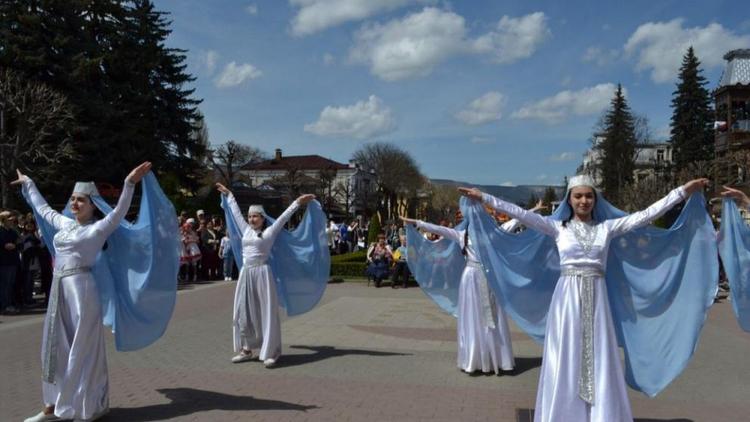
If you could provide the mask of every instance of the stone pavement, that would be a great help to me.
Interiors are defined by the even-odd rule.
[[[218,282],[180,291],[174,316],[163,339],[140,352],[116,353],[108,336],[111,413],[101,421],[226,421],[249,420],[287,421],[484,421],[528,421],[534,405],[542,349],[512,326],[518,369],[512,374],[468,376],[456,369],[455,321],[432,304],[418,288],[400,289],[366,287],[361,281],[330,285],[321,304],[308,314],[283,321],[282,330],[284,353],[276,369],[266,369],[257,361],[231,365],[231,313],[234,282]],[[689,421],[730,422],[750,420],[750,335],[739,330],[727,302],[714,305],[693,359],[684,374],[654,400],[631,391],[630,397],[636,421]],[[39,355],[42,315],[0,316],[0,421],[18,421],[39,411],[41,404]]]

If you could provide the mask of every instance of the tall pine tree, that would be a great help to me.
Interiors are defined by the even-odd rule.
[[[671,120],[671,133],[670,142],[673,147],[673,155],[676,169],[683,169],[687,164],[699,161],[705,161],[713,159],[714,149],[713,116],[710,93],[705,87],[707,81],[702,75],[700,63],[691,46],[683,58],[676,90],[673,94],[672,104],[673,112]]]
[[[0,66],[14,69],[28,79],[44,83],[67,97],[75,113],[76,125],[73,131],[74,146],[80,161],[64,163],[59,172],[61,181],[70,177],[119,183],[134,165],[148,158],[158,170],[170,173],[177,182],[175,189],[186,188],[191,190],[197,187],[206,148],[193,137],[199,100],[192,98],[193,90],[188,87],[194,78],[186,72],[185,51],[165,46],[170,24],[163,12],[156,11],[150,0],[20,0],[11,2],[0,2]]]
[[[609,199],[615,203],[619,202],[621,190],[628,184],[632,182],[635,166],[636,140],[634,124],[634,118],[623,94],[621,85],[619,83],[614,97],[611,102],[611,108],[607,112],[604,118],[604,139],[598,146],[602,154],[600,165],[602,177],[602,188]]]

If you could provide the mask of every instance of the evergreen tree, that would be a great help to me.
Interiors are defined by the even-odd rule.
[[[70,177],[120,183],[132,166],[146,159],[151,160],[159,171],[171,173],[177,181],[175,188],[196,189],[205,161],[205,145],[193,134],[199,117],[196,111],[198,100],[192,98],[193,90],[186,87],[195,79],[185,72],[185,51],[166,47],[170,23],[163,12],[155,11],[152,2],[147,0],[49,0],[42,2],[29,0],[0,3],[0,66],[11,68],[30,80],[44,83],[67,97],[75,115],[75,124],[72,130],[73,145],[80,160],[60,163],[60,180]]]
[[[552,202],[556,201],[558,200],[557,195],[553,187],[550,186],[546,188],[542,199],[543,203],[547,208],[540,211],[541,215],[550,215],[552,208]]]
[[[611,108],[607,112],[604,118],[604,139],[598,146],[602,153],[600,165],[602,177],[602,188],[609,199],[617,203],[620,197],[621,190],[632,181],[635,164],[636,140],[633,116],[622,91],[622,87],[619,83],[615,95],[611,102]]]
[[[672,104],[673,112],[671,120],[671,133],[670,142],[673,147],[673,155],[676,169],[683,169],[687,164],[699,161],[705,161],[713,159],[714,149],[713,116],[710,93],[705,87],[707,81],[702,75],[700,63],[691,46],[683,58],[676,90],[673,94]]]
[[[377,242],[378,235],[382,233],[382,229],[379,216],[376,212],[371,218],[368,230],[368,235],[367,237],[368,241],[368,245]]]

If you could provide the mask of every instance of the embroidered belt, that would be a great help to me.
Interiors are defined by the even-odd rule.
[[[479,284],[480,303],[482,308],[481,313],[483,321],[485,327],[492,329],[496,328],[495,322],[497,318],[496,312],[497,312],[494,300],[494,296],[491,295],[483,266],[478,261],[470,260],[466,260],[466,266],[478,269],[482,275],[482,279]]]
[[[78,267],[64,268],[54,270],[51,286],[48,310],[48,324],[46,328],[46,343],[43,351],[42,368],[42,374],[44,382],[54,383],[57,366],[57,329],[60,307],[60,287],[61,279],[70,276],[83,273],[87,273],[91,271],[91,267]]]
[[[604,273],[601,268],[593,267],[571,267],[562,266],[561,275],[567,277],[572,277],[581,281],[579,291],[581,310],[582,327],[581,354],[581,362],[578,381],[579,395],[585,402],[593,405],[594,401],[594,349],[593,345],[594,319],[594,280],[603,277]]]

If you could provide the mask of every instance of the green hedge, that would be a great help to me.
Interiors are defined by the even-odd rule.
[[[366,263],[362,262],[331,262],[331,277],[339,276],[350,277],[361,277],[365,276]]]
[[[333,263],[359,262],[365,263],[366,259],[366,250],[361,250],[359,251],[345,254],[337,255],[331,255],[331,261]]]

